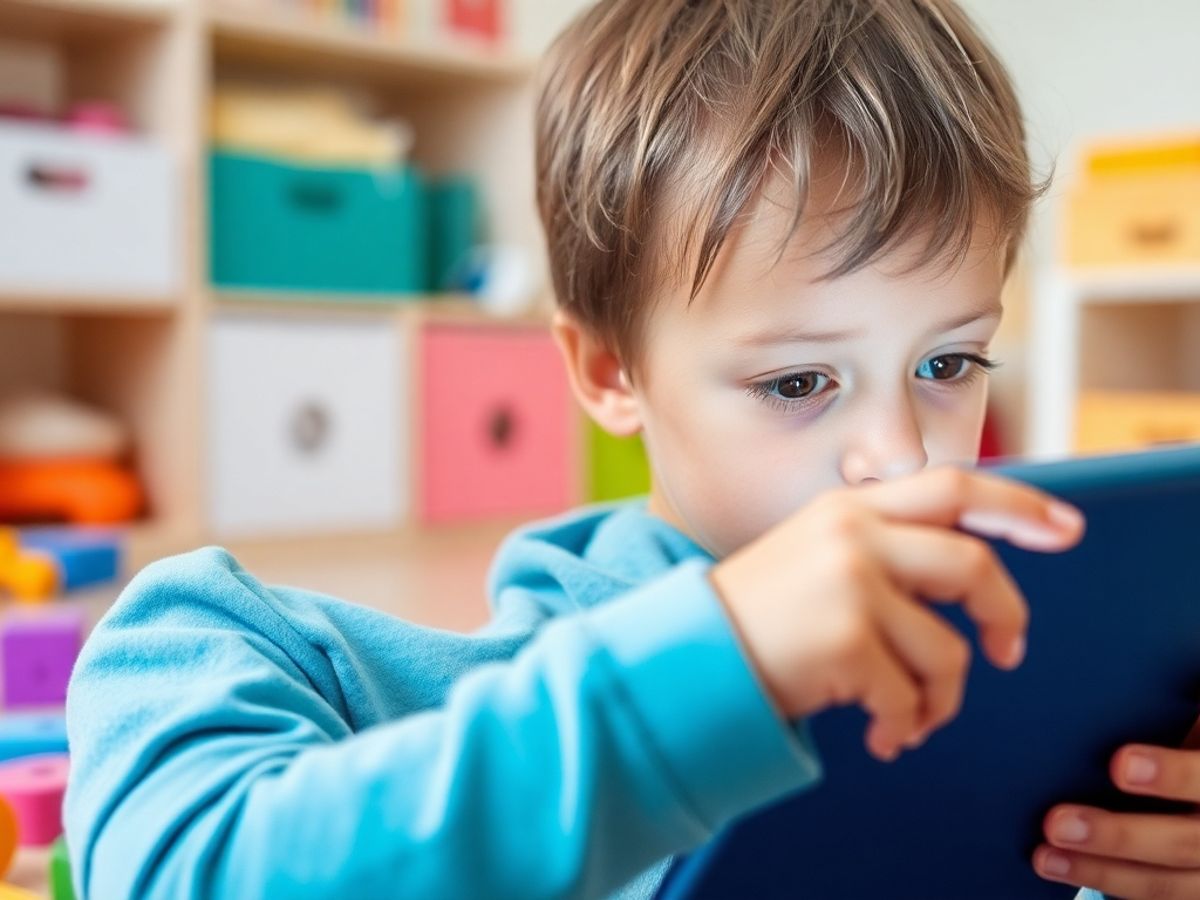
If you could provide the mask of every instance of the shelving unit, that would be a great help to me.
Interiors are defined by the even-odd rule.
[[[485,321],[486,315],[463,298],[365,297],[215,291],[207,274],[207,109],[212,86],[226,79],[331,85],[365,96],[380,114],[410,120],[418,136],[413,161],[431,173],[466,171],[476,178],[492,238],[538,251],[541,241],[532,201],[532,61],[517,54],[452,40],[425,41],[401,34],[374,34],[352,25],[305,17],[300,10],[205,0],[0,0],[0,33],[3,39],[51,46],[62,66],[62,105],[93,98],[116,103],[128,113],[137,131],[169,149],[178,171],[180,285],[169,296],[137,298],[101,294],[43,295],[12,284],[0,288],[0,389],[18,384],[56,388],[118,414],[133,432],[138,468],[150,497],[150,515],[130,531],[130,564],[134,569],[159,556],[211,540],[206,507],[207,401],[207,339],[212,322],[235,311],[284,318],[310,315],[383,318],[398,325],[420,321]],[[547,321],[540,312],[516,324]]]
[[[1200,267],[1182,265],[1138,268],[1060,269],[1046,276],[1036,287],[1033,306],[1029,368],[1029,448],[1031,455],[1044,458],[1064,457],[1075,448],[1076,407],[1081,390],[1200,391],[1200,360],[1192,349],[1200,344]]]
[[[460,84],[465,81],[488,83],[525,81],[533,71],[532,61],[504,51],[445,41],[437,44],[421,43],[403,34],[372,33],[350,23],[333,22],[296,13],[294,18],[283,17],[276,11],[219,1],[208,8],[205,21],[212,34],[217,57],[223,61],[266,63],[286,72],[346,77],[377,83],[399,84],[416,80],[426,83]]]

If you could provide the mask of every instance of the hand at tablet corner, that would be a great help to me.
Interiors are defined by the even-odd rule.
[[[1047,842],[1034,855],[1035,869],[1045,879],[1091,888],[1127,900],[1171,900],[1178,898],[1200,898],[1200,721],[1181,750],[1137,745],[1126,746],[1114,755],[1110,768],[1115,785],[1127,793],[1175,800],[1194,805],[1197,811],[1171,815],[1116,813],[1088,807],[1062,805],[1050,811],[1044,825]]]

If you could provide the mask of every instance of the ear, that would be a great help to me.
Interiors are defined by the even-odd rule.
[[[587,413],[601,428],[618,437],[631,436],[641,431],[642,425],[639,406],[616,354],[602,343],[587,329],[566,313],[557,311],[552,326],[553,334],[562,354],[571,386],[577,399]]]

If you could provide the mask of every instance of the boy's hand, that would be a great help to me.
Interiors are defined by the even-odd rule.
[[[962,603],[979,628],[985,654],[999,667],[1014,668],[1023,660],[1028,613],[1024,598],[990,547],[981,539],[953,530],[957,527],[1033,550],[1060,551],[1078,543],[1084,524],[1079,512],[1030,487],[977,472],[944,468],[889,482],[834,491],[818,498],[784,523],[714,567],[710,577],[770,694],[785,717],[799,718],[835,705],[860,704],[872,716],[866,747],[881,760],[895,760],[902,748],[919,746],[930,732],[951,720],[960,708],[970,657],[969,643],[925,605],[924,597]]]
[[[1107,894],[1138,900],[1200,897],[1200,815],[1189,813],[1170,815],[1124,814],[1065,804],[1052,810],[1044,820],[1048,843],[1037,850],[1034,859],[1038,873],[1049,880],[1090,887]],[[1114,783],[1127,793],[1200,804],[1200,749],[1178,750],[1134,745],[1123,747],[1112,759],[1111,772]],[[1200,723],[1186,742],[1192,748],[1200,748]]]

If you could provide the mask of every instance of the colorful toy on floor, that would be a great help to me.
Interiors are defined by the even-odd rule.
[[[33,529],[20,533],[13,529],[0,528],[0,595],[6,592],[23,601],[43,601],[55,595],[113,581],[119,576],[121,568],[121,542],[118,533],[103,530],[55,528]]]
[[[20,887],[4,883],[0,883],[0,900],[42,900],[42,898],[37,894]]]
[[[6,763],[0,766],[0,793],[12,808],[17,820],[18,842],[20,846],[48,846],[62,834],[61,810],[69,769],[69,760],[67,754],[49,754]]]
[[[76,900],[71,873],[68,851],[65,838],[60,836],[53,845],[49,868],[49,883],[52,900]]]
[[[27,757],[52,753],[66,753],[68,746],[65,718],[62,714],[7,714],[0,717],[0,763]]]
[[[16,530],[0,528],[0,594],[9,593],[22,600],[36,600],[53,594],[58,584],[58,576],[53,562],[43,555],[26,552],[21,548]]]
[[[20,610],[12,612],[0,622],[0,655],[2,659],[5,707],[10,709],[63,704],[65,700],[67,684],[72,670],[83,643],[85,627],[83,610],[68,606],[60,606],[36,612]]]
[[[18,844],[18,822],[16,814],[12,806],[0,795],[0,878],[6,875],[16,855]]]

